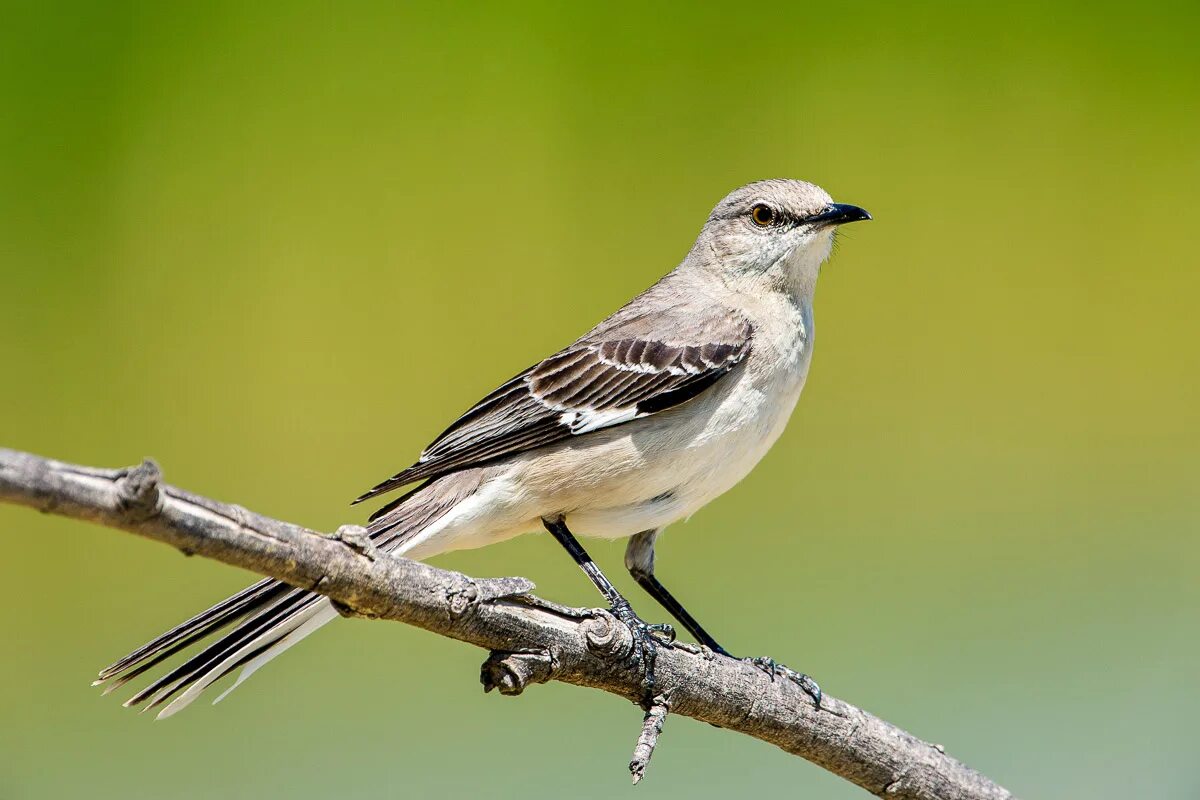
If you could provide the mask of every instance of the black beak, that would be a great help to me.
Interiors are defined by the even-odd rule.
[[[855,205],[834,203],[830,205],[822,213],[806,218],[805,223],[822,226],[829,225],[840,225],[858,221],[872,220],[871,215],[864,209]]]

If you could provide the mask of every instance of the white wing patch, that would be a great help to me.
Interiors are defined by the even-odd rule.
[[[638,414],[636,407],[600,410],[590,409],[582,409],[563,412],[559,418],[560,423],[568,427],[574,436],[630,421],[646,414]]]

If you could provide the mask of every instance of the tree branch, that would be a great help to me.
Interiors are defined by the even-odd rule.
[[[357,526],[345,526],[331,537],[160,483],[158,467],[150,460],[133,469],[105,470],[67,464],[0,448],[0,500],[124,530],[326,595],[345,613],[400,621],[492,651],[480,672],[485,689],[518,695],[529,685],[553,680],[600,689],[641,704],[644,690],[641,677],[627,666],[632,639],[627,629],[605,612],[565,608],[528,595],[534,584],[523,578],[476,579],[376,551]],[[827,694],[818,708],[794,681],[777,678],[750,664],[691,645],[659,645],[655,668],[657,696],[648,711],[631,766],[636,780],[644,771],[668,711],[756,737],[819,765],[878,796],[911,800],[999,800],[1013,797],[1006,790],[946,754],[944,750]]]

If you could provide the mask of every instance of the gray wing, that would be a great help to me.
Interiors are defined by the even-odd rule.
[[[512,378],[471,408],[424,450],[416,464],[382,482],[357,499],[356,503],[418,480],[432,478],[657,413],[690,400],[721,379],[749,355],[753,328],[738,312],[709,309],[694,311],[676,327],[660,317],[652,326],[643,315],[600,326],[590,335]],[[653,329],[670,332],[653,335]],[[671,310],[661,316],[673,317]]]

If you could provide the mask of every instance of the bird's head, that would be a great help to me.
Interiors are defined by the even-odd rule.
[[[729,277],[740,280],[767,280],[788,285],[811,285],[831,250],[835,232],[841,224],[871,219],[870,213],[857,206],[835,203],[828,193],[816,185],[798,180],[776,179],[756,182],[736,189],[719,202],[710,215],[696,242],[693,254]]]

